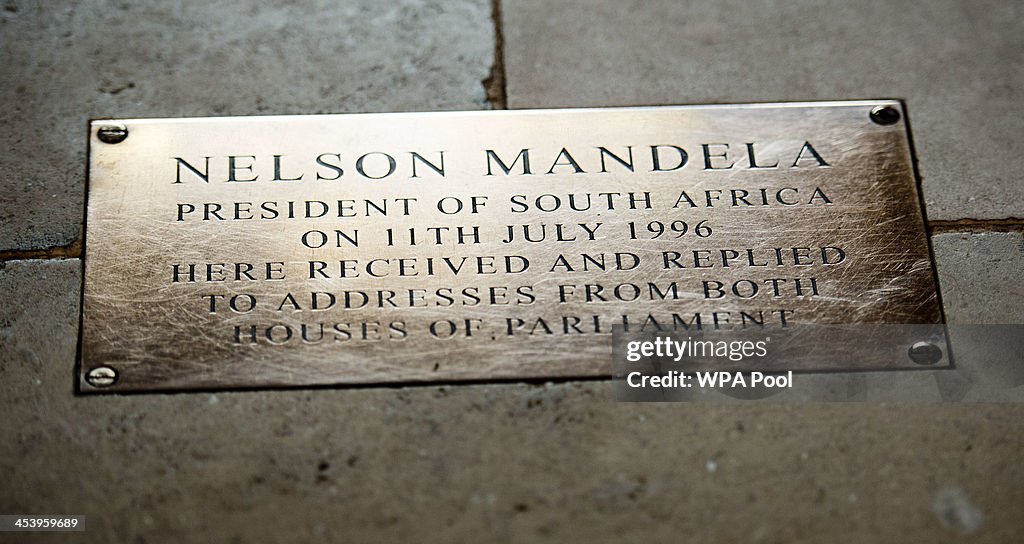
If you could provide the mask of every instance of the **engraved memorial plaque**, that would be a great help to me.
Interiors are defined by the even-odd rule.
[[[81,392],[195,389],[609,376],[613,325],[633,331],[768,330],[799,324],[941,323],[941,315],[902,106],[896,101],[841,102],[674,107],[94,121],[91,126],[80,369]],[[813,366],[796,370],[838,370],[826,350]],[[896,360],[867,369],[912,367],[911,361]]]

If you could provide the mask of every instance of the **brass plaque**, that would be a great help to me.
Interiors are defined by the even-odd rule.
[[[902,107],[897,100],[712,106],[95,121],[91,124],[80,371],[81,392],[196,389],[609,376],[613,324],[633,331],[779,328],[798,323],[940,323],[941,316]],[[827,348],[810,370],[834,370]],[[910,361],[895,361],[885,367],[914,366]]]

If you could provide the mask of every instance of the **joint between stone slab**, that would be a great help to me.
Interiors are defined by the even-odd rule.
[[[507,93],[506,74],[504,58],[504,43],[503,24],[501,0],[491,0],[491,16],[494,26],[494,57],[489,75],[481,82],[484,87],[487,100],[492,109],[507,109]]]
[[[70,244],[63,246],[32,250],[6,250],[0,251],[0,262],[20,260],[58,259],[81,258],[82,254],[82,240],[78,239]]]
[[[931,234],[938,234],[954,232],[1015,232],[1024,231],[1024,219],[1016,218],[1007,218],[1005,219],[993,219],[983,220],[969,219],[947,220],[935,220],[927,222]]]

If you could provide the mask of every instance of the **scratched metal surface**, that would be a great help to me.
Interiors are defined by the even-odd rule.
[[[870,121],[869,110],[880,104],[903,110],[896,101],[677,107],[228,118],[124,120],[130,136],[119,144],[100,143],[95,133],[109,120],[92,123],[79,388],[85,393],[341,384],[604,376],[610,374],[611,326],[627,316],[637,325],[650,314],[663,323],[700,313],[707,327],[714,311],[737,321],[739,312],[788,312],[791,323],[939,323],[941,316],[904,121],[885,126]],[[409,215],[302,220],[176,221],[176,204],[356,199],[415,198],[422,205]],[[307,261],[419,258],[461,257],[519,255],[530,259],[532,268],[520,274],[445,274],[411,277],[305,279]],[[309,292],[377,291],[423,289],[436,304],[435,289],[532,285],[537,300],[530,304],[308,310]],[[662,270],[658,265],[662,251],[820,247],[844,247],[848,259],[840,265]],[[559,195],[650,190],[656,208],[511,213],[509,195]],[[818,186],[834,201],[827,205],[672,208],[681,190],[702,198],[704,190],[727,190],[796,187],[803,200]],[[171,284],[171,265],[181,263],[263,263],[283,260],[287,278],[277,281]],[[821,296],[797,297],[789,290],[779,297],[705,299],[700,282],[816,277]],[[680,288],[678,300],[586,302],[577,298],[559,304],[557,284],[592,285],[674,283]],[[481,244],[389,247],[380,240],[382,229],[457,225],[481,227]],[[599,223],[595,241],[501,244],[507,225]],[[646,264],[634,270],[550,272],[555,257],[618,252],[637,253]],[[377,323],[382,332],[394,320],[404,323],[405,337],[350,341],[328,332],[321,341],[296,341],[303,323],[317,334],[320,325]],[[628,240],[624,234],[626,221],[654,221],[685,220],[692,230],[679,238]],[[533,176],[487,176],[484,149],[496,149],[507,162],[521,149],[530,147]],[[398,161],[397,174],[377,181],[358,177],[353,161],[367,152],[388,152]],[[359,228],[361,245],[312,249],[299,243],[305,231]],[[650,172],[649,146],[668,144],[686,149],[690,162],[677,172]],[[293,339],[282,344],[234,342],[234,326],[294,329]],[[444,196],[488,196],[482,213],[446,216],[429,204]],[[252,312],[210,312],[204,295],[255,294],[259,303]],[[224,183],[225,156],[256,156],[256,183]],[[737,167],[720,171],[703,170],[703,143],[728,143]],[[812,356],[790,363],[797,370],[849,370],[828,352],[841,346],[817,346]],[[436,338],[427,332],[430,322],[480,319],[471,337]],[[630,144],[636,154],[635,173],[609,162],[607,173],[600,173],[596,145],[622,154]],[[315,155],[336,152],[346,173],[337,181],[316,180]],[[445,177],[420,167],[419,178],[409,178],[409,151],[433,159],[444,149]],[[198,164],[211,156],[209,183],[185,171],[181,183],[175,183],[175,156]],[[115,368],[119,378],[111,387],[92,387],[84,376],[97,365]],[[743,145],[752,141],[764,165],[778,158],[780,169],[749,170]],[[804,160],[800,169],[788,167],[807,140],[830,165]],[[860,362],[856,370],[914,367],[906,358]],[[564,146],[586,172],[564,165],[543,176]],[[273,182],[269,157],[282,154],[282,177],[306,176],[299,182]],[[579,316],[583,333],[564,334],[564,316]],[[276,309],[285,294],[294,293],[304,310]],[[707,239],[693,236],[692,227],[704,219],[714,232]],[[508,319],[524,321],[509,334]],[[600,333],[593,331],[593,315],[603,324]],[[536,323],[543,318],[553,333]]]

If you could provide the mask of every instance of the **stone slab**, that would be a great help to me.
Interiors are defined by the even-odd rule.
[[[340,112],[477,109],[488,107],[482,82],[493,63],[494,32],[488,0],[406,0],[392,4],[365,0],[341,2],[322,0],[282,4],[243,0],[185,4],[158,1],[36,2],[9,0],[0,8],[0,47],[7,61],[0,75],[0,93],[5,102],[0,118],[0,250],[30,250],[70,244],[80,237],[86,169],[87,120],[91,118],[296,114]]]
[[[631,2],[575,0],[553,3],[540,0],[504,0],[503,7],[508,104],[514,108],[789,101],[879,98],[902,98],[907,101],[930,220],[1024,218],[1024,186],[1020,182],[1020,150],[1024,145],[1024,119],[1020,105],[1024,100],[1024,5],[1018,2],[957,0],[845,2],[841,0],[756,3],[720,0]]]
[[[1021,232],[941,233],[940,234],[933,236],[932,241],[947,322],[953,324],[995,323],[1014,324],[1024,324],[1024,286],[1019,279],[1024,266],[1024,236]]]
[[[1022,406],[934,405],[750,405],[620,404],[612,401],[608,382],[274,391],[237,393],[77,397],[72,393],[81,264],[78,260],[6,262],[0,274],[0,386],[0,512],[54,512],[87,514],[89,531],[76,535],[76,542],[312,542],[316,541],[557,542],[677,541],[682,534],[707,542],[897,542],[908,534],[927,542],[1009,542],[1024,536],[1024,522],[1017,513],[1024,500]],[[52,535],[23,533],[2,541],[49,542]]]

